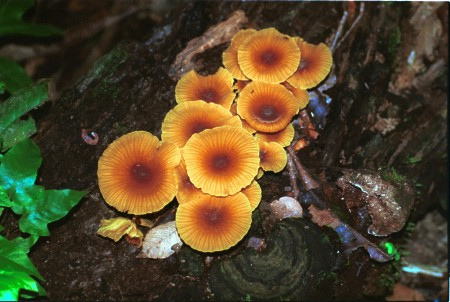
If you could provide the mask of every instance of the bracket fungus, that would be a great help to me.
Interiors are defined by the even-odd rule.
[[[312,299],[320,275],[330,271],[334,263],[335,252],[329,243],[323,239],[325,235],[318,226],[308,220],[288,218],[276,225],[266,239],[266,249],[259,253],[253,248],[248,248],[242,253],[230,258],[221,259],[213,264],[210,271],[209,282],[211,289],[217,299],[227,301],[240,301],[247,295],[251,295],[252,300],[276,301],[282,297],[287,300],[300,301]]]

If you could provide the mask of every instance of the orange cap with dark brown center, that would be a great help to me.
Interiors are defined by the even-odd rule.
[[[160,143],[158,139],[150,133],[145,131],[134,131],[123,136],[111,143],[103,153],[99,160],[97,173],[100,191],[107,203],[121,211],[139,215],[154,212],[160,210],[174,198],[177,188],[175,169],[180,161],[180,150],[172,143]]]
[[[325,44],[321,43],[318,45],[309,44],[298,37],[293,38],[300,49],[302,56],[298,68],[292,76],[286,80],[287,82],[296,87],[302,89],[309,89],[315,87],[323,80],[324,80],[330,71],[332,64],[332,55],[330,49]]]
[[[247,233],[250,227],[252,211],[247,197],[241,193],[224,197],[217,197],[213,196],[191,201],[180,205],[177,210],[176,217],[176,226],[181,239],[194,249],[204,252],[212,252],[225,250],[237,244]]]
[[[219,105],[212,103],[207,103],[203,101],[192,101],[180,103],[167,113],[162,124],[162,132],[161,136],[163,141],[171,142],[182,148],[192,135],[200,132],[204,130],[226,125],[241,127],[242,125],[239,117],[233,116],[231,112]]]
[[[299,64],[301,52],[295,42],[289,36],[282,34],[273,28],[267,28],[254,33],[244,41],[238,50],[238,61],[241,69],[245,76],[252,80],[268,83],[280,83],[284,81],[296,71]]]
[[[231,74],[225,68],[220,68],[214,75],[203,76],[196,73],[194,69],[185,74],[178,82],[175,88],[175,96],[177,103],[180,103],[190,101],[202,100],[209,103],[212,102],[223,106],[224,108],[229,109],[235,97],[235,93],[233,91],[233,82],[234,80]]]
[[[276,132],[281,130],[289,124],[292,118],[297,112],[299,107],[299,103],[292,93],[288,91],[285,87],[279,84],[272,84],[257,82],[251,82],[242,90],[237,100],[237,112],[250,126],[258,131],[265,132]]]
[[[193,135],[182,150],[182,155],[185,161],[187,172],[190,179],[194,185],[206,193],[217,196],[225,196],[237,193],[243,188],[249,185],[256,175],[259,167],[259,150],[257,142],[249,132],[240,127],[224,126],[202,131]]]

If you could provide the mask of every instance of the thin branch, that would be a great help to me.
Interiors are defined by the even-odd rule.
[[[337,45],[335,49],[335,50],[339,48],[349,35],[356,27],[362,18],[363,15],[365,10],[365,3],[363,2],[361,2],[358,16],[357,17],[349,29],[342,38]]]
[[[304,167],[295,153],[294,149],[290,145],[287,149],[289,153],[289,154],[293,160],[296,168],[299,174],[300,181],[301,181],[304,187],[307,191],[318,188],[320,186],[319,185]]]
[[[296,176],[294,163],[290,154],[288,154],[287,157],[287,166],[289,174],[293,197],[294,199],[298,200],[299,192],[300,194],[297,184],[297,176]]]
[[[331,54],[332,53],[334,53],[338,39],[339,39],[342,33],[343,28],[346,21],[348,17],[348,11],[344,11],[343,16],[342,16],[337,30],[333,41],[330,47]]]

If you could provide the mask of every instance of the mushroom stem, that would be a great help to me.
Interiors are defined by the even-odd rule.
[[[301,163],[292,146],[288,146],[287,149],[290,155],[290,156],[294,162],[296,168],[299,174],[300,181],[301,181],[304,187],[307,191],[318,188],[320,186],[319,185],[304,167]]]
[[[294,163],[290,154],[288,154],[287,157],[287,166],[290,178],[290,180],[292,191],[291,191],[293,195],[292,197],[298,201],[299,191],[297,184],[297,180],[296,182],[297,177],[295,173],[295,168]]]

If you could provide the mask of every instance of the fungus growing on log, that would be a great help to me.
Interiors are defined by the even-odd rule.
[[[251,80],[269,83],[280,83],[284,81],[294,73],[299,65],[301,52],[293,39],[289,36],[282,34],[273,28],[267,28],[254,33],[244,41],[238,50],[238,61],[241,69],[245,75]]]
[[[249,132],[240,127],[224,126],[211,129],[205,130],[192,136],[182,150],[182,154],[185,161],[188,175],[194,185],[206,193],[217,196],[225,196],[239,192],[241,189],[249,185],[256,175],[259,167],[259,150],[257,142]]]
[[[302,56],[298,68],[292,76],[286,80],[287,82],[295,87],[302,89],[309,89],[318,85],[329,73],[332,65],[332,55],[329,47],[322,43],[317,45],[309,44],[298,37],[293,38],[300,49]]]
[[[294,137],[295,132],[293,126],[290,122],[287,127],[277,132],[272,133],[268,133],[260,132],[256,133],[256,138],[263,142],[275,142],[279,144],[284,147],[286,147],[290,145]]]
[[[180,103],[190,101],[202,100],[208,103],[212,102],[220,105],[229,110],[230,107],[235,97],[235,93],[233,91],[233,78],[227,70],[223,68],[220,68],[215,74],[206,76],[199,75],[194,69],[185,74],[178,82],[175,88],[175,96],[177,103]]]
[[[165,142],[160,143],[158,139],[149,132],[141,131],[134,131],[119,138],[109,145],[100,158],[98,165],[98,180],[100,191],[107,203],[120,211],[138,215],[155,212],[161,209],[173,199],[177,191],[175,169],[180,163],[180,150],[173,144]]]
[[[241,193],[224,197],[217,197],[213,196],[180,204],[176,214],[176,224],[178,232],[182,240],[193,248],[203,252],[211,252],[225,250],[235,245],[245,236],[249,229],[251,224],[251,211],[250,204],[246,196]]]
[[[235,79],[240,80],[249,80],[244,74],[241,69],[238,62],[238,50],[242,43],[257,30],[253,29],[243,29],[236,33],[231,40],[230,46],[222,53],[223,64],[225,67],[231,74]]]
[[[279,84],[271,84],[259,82],[251,82],[242,90],[237,100],[237,112],[250,126],[258,131],[265,132],[276,132],[281,130],[288,125],[299,108],[297,99],[283,86]]]
[[[230,111],[219,105],[212,103],[207,103],[203,101],[192,101],[180,103],[167,113],[162,124],[161,131],[162,129],[162,140],[174,143],[180,148],[184,147],[185,144],[193,134],[201,132],[206,129],[210,129],[215,127],[227,125],[240,127],[242,125],[239,118],[232,115]]]

